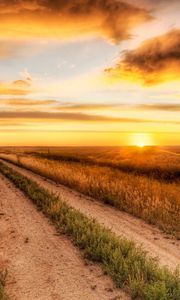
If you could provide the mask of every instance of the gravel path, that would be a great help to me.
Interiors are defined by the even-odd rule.
[[[7,268],[8,272],[6,291],[9,296],[10,300],[91,300],[130,299],[120,290],[115,288],[110,278],[104,275],[100,267],[83,259],[77,248],[72,245],[71,241],[63,235],[58,235],[55,229],[42,214],[36,208],[29,199],[10,182],[0,174],[0,269]]]

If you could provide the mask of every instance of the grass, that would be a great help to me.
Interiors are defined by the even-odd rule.
[[[111,167],[127,173],[133,173],[131,174],[141,175],[166,182],[180,181],[180,147],[153,147],[147,146],[143,148],[135,147],[53,147],[49,148],[45,147],[31,147],[25,148],[21,147],[13,148],[3,148],[4,153],[15,153],[33,155],[53,160],[69,162],[77,162],[91,165]]]
[[[65,204],[62,200],[41,187],[35,182],[18,173],[2,163],[0,163],[0,171],[8,178],[31,199],[56,226],[60,230],[70,236],[75,245],[83,251],[85,256],[92,260],[101,264],[105,271],[113,280],[118,288],[122,288],[129,292],[133,299],[150,300],[180,300],[180,277],[177,270],[174,274],[165,268],[160,268],[156,260],[149,257],[141,248],[136,246],[133,242],[126,239],[118,238],[110,231],[101,226],[94,220],[88,218],[78,211]]]
[[[0,300],[8,300],[6,293],[5,295],[5,290],[4,290],[6,279],[7,273],[6,271],[4,272],[0,272]]]
[[[40,152],[42,153],[35,152],[31,154],[33,154],[40,157],[45,158],[52,160],[70,162],[77,162],[88,165],[92,165],[108,167],[112,168],[117,169],[126,173],[131,173],[137,175],[141,175],[149,177],[159,180],[167,182],[172,182],[180,180],[180,165],[171,162],[170,164],[162,162],[159,155],[156,159],[151,157],[152,155],[149,149],[144,150],[140,149],[129,159],[124,159],[124,156],[114,159],[113,152],[110,156],[104,155],[100,156],[86,155],[79,155],[71,153],[70,154],[64,153],[46,153]]]
[[[151,224],[155,225],[167,233],[173,234],[176,238],[180,238],[180,200],[179,196],[180,192],[180,186],[176,183],[165,183],[142,176],[125,173],[111,168],[94,165],[89,166],[83,163],[75,162],[55,161],[47,159],[24,155],[20,157],[15,155],[2,155],[3,158],[33,171],[45,177],[74,189],[84,194],[95,198],[107,204],[114,206],[118,209],[124,211],[142,219]]]

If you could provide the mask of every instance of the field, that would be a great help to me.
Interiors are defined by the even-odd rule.
[[[32,151],[19,152],[19,154],[9,153],[0,154],[1,156],[36,172],[46,177],[76,190],[84,194],[95,198],[108,204],[110,204],[121,210],[129,213],[159,227],[166,232],[174,234],[178,238],[180,238],[180,203],[179,199],[180,189],[179,183],[180,179],[180,161],[179,148],[174,148],[170,151],[169,149],[148,148],[147,149],[131,148],[110,149],[104,148],[100,148],[90,149],[92,148],[78,149],[67,148],[57,149],[47,149]]]
[[[180,296],[180,282],[177,268],[180,261],[179,253],[180,241],[180,148],[176,147],[157,148],[153,147],[140,148],[136,147],[117,148],[67,148],[2,148],[0,155],[1,160],[0,167],[0,172],[15,184],[17,188],[23,191],[53,223],[60,233],[69,236],[75,246],[81,250],[86,258],[101,265],[105,273],[111,278],[118,289],[122,289],[131,299],[160,300],[178,300]],[[173,272],[165,268],[165,266],[170,267]],[[96,289],[94,284],[91,290]],[[100,208],[101,215],[97,212]],[[116,295],[113,299],[119,299]]]
[[[180,147],[174,147],[145,147],[141,148],[137,147],[59,147],[61,148],[55,147],[51,148],[43,147],[29,148],[31,147],[23,148],[3,148],[3,152],[11,153],[15,152],[21,154],[25,153],[28,154],[35,154],[45,158],[62,161],[77,162],[81,162],[90,165],[94,165],[107,166],[121,170],[128,173],[132,173],[149,176],[156,179],[160,179],[166,181],[171,181],[180,180]]]

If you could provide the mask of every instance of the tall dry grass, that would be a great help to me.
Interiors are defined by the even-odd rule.
[[[56,160],[65,161],[83,162],[87,164],[95,164],[101,166],[106,166],[118,169],[124,172],[131,173],[138,175],[143,175],[168,182],[171,182],[180,180],[180,153],[178,153],[178,148],[172,147],[168,149],[164,149],[159,147],[146,147],[142,148],[134,147],[103,147],[105,148],[99,147],[91,148],[93,147],[81,148],[60,148],[44,149],[40,151],[36,151],[35,154],[45,158]]]
[[[41,175],[72,188],[86,195],[91,196],[108,204],[110,204],[121,210],[129,213],[146,221],[157,226],[168,233],[173,233],[178,238],[180,238],[180,186],[175,183],[165,183],[145,177],[126,173],[111,168],[92,165],[91,166],[80,163],[68,162],[61,162],[30,156],[24,156],[18,157],[12,154],[10,155],[0,155],[2,157],[31,170]]]
[[[44,158],[60,161],[79,162],[92,165],[105,166],[117,169],[127,173],[132,173],[137,175],[141,175],[167,182],[180,181],[180,147],[147,147],[149,146],[141,148],[137,147],[49,147],[29,147],[3,148],[2,151],[9,153],[30,154],[34,154]]]

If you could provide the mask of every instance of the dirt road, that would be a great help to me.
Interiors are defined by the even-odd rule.
[[[80,253],[65,236],[57,234],[53,226],[48,223],[48,221],[24,195],[10,182],[0,174],[0,269],[8,268],[8,278],[6,288],[7,293],[11,300],[92,300],[129,299],[124,293],[114,287],[110,279],[104,275],[100,267],[85,261],[82,257]],[[120,298],[115,297],[120,294]]]
[[[140,244],[153,256],[158,257],[161,265],[166,265],[171,269],[175,269],[180,263],[180,241],[175,240],[171,239],[154,226],[148,225],[143,221],[118,210],[114,208],[99,202],[91,198],[85,196],[81,194],[63,186],[55,183],[40,176],[30,171],[17,167],[10,163],[5,163],[21,173],[26,176],[34,180],[42,186],[46,188],[50,191],[59,195],[63,200],[89,217],[95,218],[98,222],[111,229],[116,235],[120,236],[124,236],[130,239],[134,240]]]

